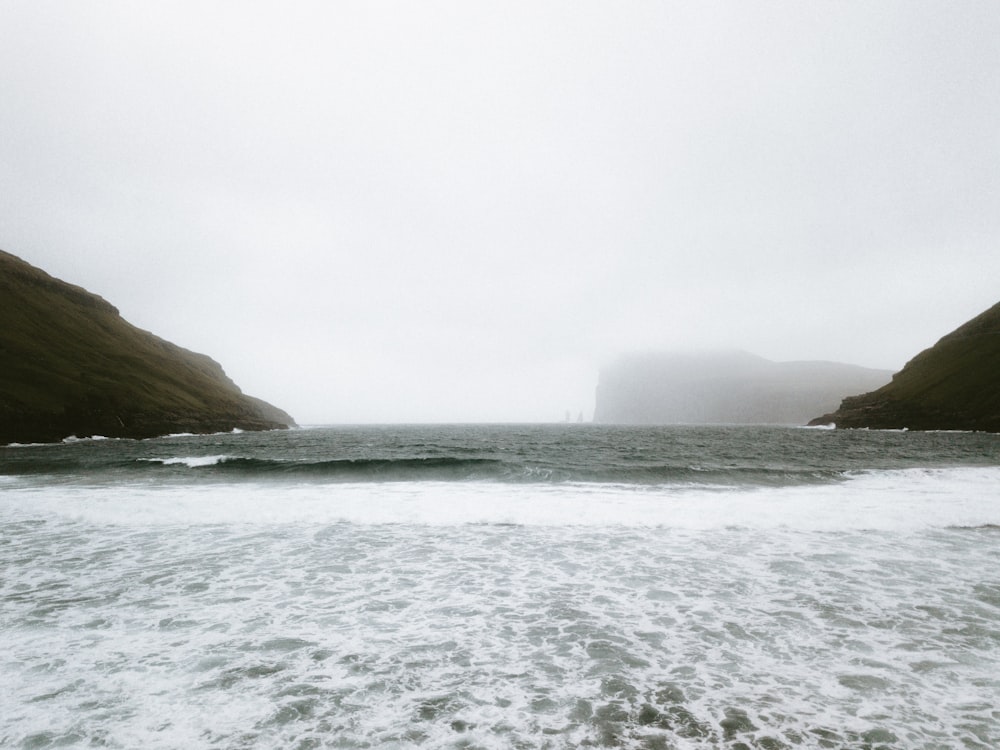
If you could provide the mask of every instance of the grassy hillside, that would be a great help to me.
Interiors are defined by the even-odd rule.
[[[293,425],[291,417],[268,404],[245,396],[212,359],[169,343],[124,321],[111,304],[79,287],[62,282],[10,254],[0,251],[0,443],[57,440],[71,434],[141,437],[177,432],[207,432],[239,429],[272,429]]]
[[[1000,432],[1000,302],[941,339],[932,347],[918,354],[885,386],[873,392],[845,399],[837,411],[815,419],[813,423],[834,422],[839,427],[864,427],[888,429],[955,429]]]

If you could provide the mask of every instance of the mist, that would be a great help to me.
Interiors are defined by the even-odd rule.
[[[302,422],[559,421],[567,411],[591,418],[599,368],[628,351],[738,348],[777,361],[823,359],[897,371],[915,353],[997,301],[1000,228],[1000,8],[993,2],[795,3],[668,3],[516,2],[488,8],[462,3],[136,3],[6,2],[0,8],[0,247],[53,274],[104,296],[132,323],[218,360],[243,390],[280,406]]]

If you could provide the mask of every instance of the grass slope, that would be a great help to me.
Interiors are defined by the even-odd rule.
[[[54,278],[13,255],[0,251],[0,443],[58,440],[71,434],[123,437],[146,437],[174,432],[208,432],[241,429],[273,429],[294,425],[290,416],[264,402],[245,396],[213,359],[184,349],[128,324],[111,304],[87,291]]]
[[[1000,432],[1000,302],[938,341],[934,346],[919,353],[885,386],[873,392],[845,399],[837,411],[813,420],[813,424],[832,422],[846,428],[974,430]]]

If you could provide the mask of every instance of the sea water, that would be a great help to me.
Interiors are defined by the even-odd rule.
[[[761,427],[515,426],[352,427],[0,448],[0,747],[234,748],[995,748],[1000,741],[1000,435],[843,431]]]

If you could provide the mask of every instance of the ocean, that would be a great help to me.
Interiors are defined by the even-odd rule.
[[[627,427],[568,425],[361,426],[132,440],[90,440],[0,448],[0,746],[15,748],[725,748],[731,750],[797,748],[995,748],[1000,746],[1000,435],[742,427]]]

